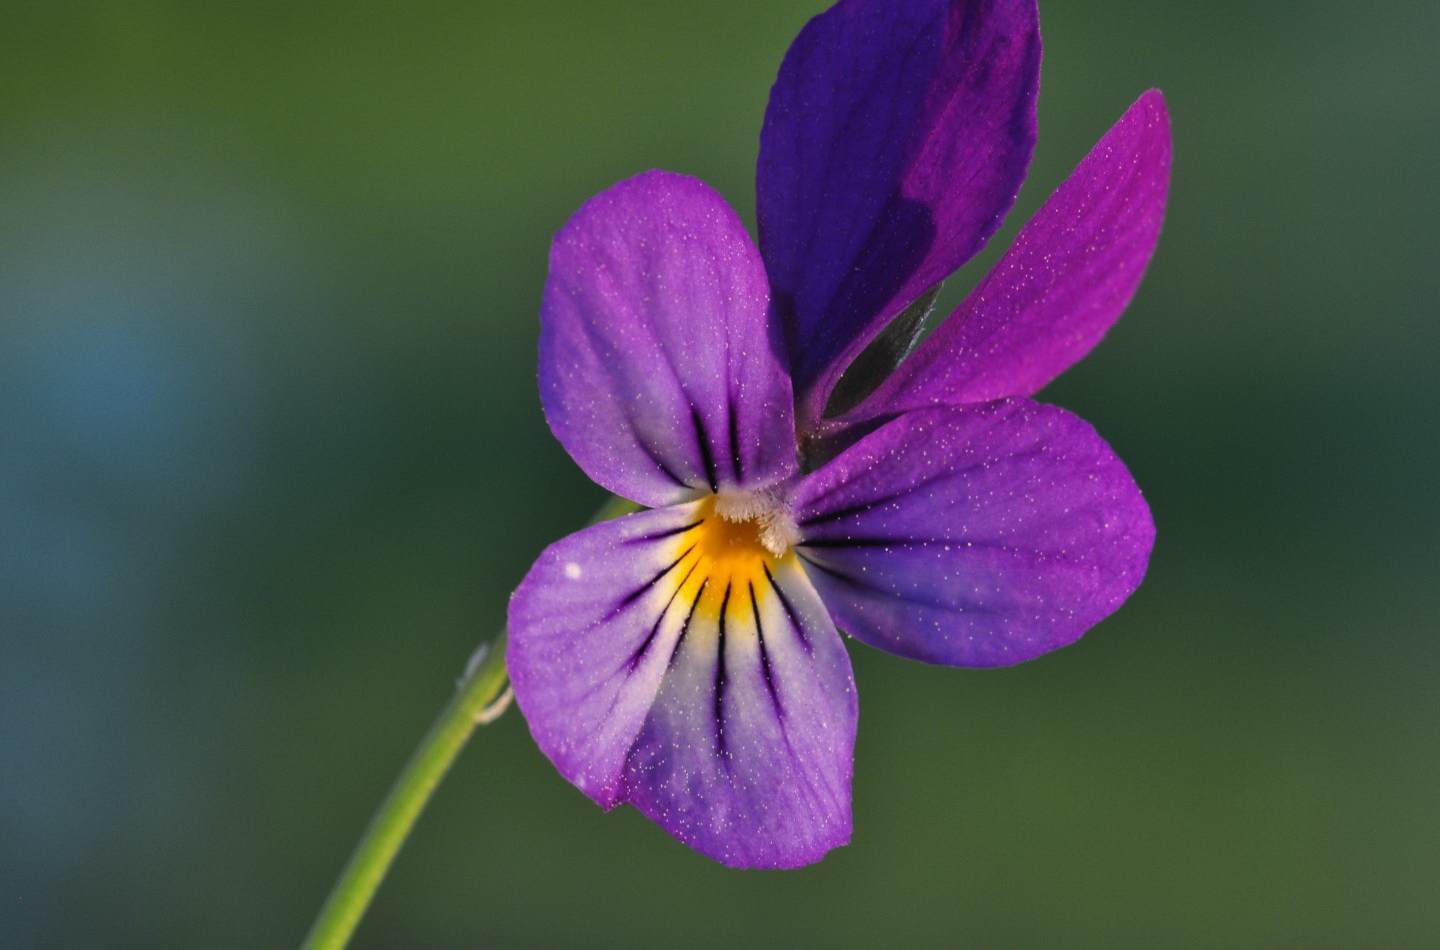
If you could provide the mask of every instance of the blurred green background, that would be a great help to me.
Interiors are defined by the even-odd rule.
[[[280,947],[296,945],[376,803],[539,549],[580,524],[602,500],[545,429],[535,387],[536,317],[550,235],[589,194],[651,166],[699,175],[753,220],[753,166],[766,93],[787,43],[824,0],[511,4],[6,0],[0,11],[0,947]],[[361,930],[356,947],[1428,948],[1440,942],[1440,451],[1438,6],[1431,0],[1051,3],[1041,3],[1047,44],[1038,155],[1016,211],[996,242],[946,290],[953,301],[1141,90],[1162,86],[1174,116],[1176,160],[1166,235],[1140,296],[1103,346],[1045,394],[1093,422],[1130,464],[1153,505],[1160,534],[1148,581],[1126,607],[1075,646],[1013,670],[927,669],[853,644],[861,701],[853,845],[797,873],[728,872],[688,851],[627,808],[607,817],[556,775],[513,712],[477,738],[433,803]]]

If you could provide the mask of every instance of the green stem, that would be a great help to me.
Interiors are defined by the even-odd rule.
[[[346,946],[404,842],[437,787],[476,728],[500,715],[508,704],[505,658],[506,637],[503,631],[492,644],[475,654],[454,696],[427,733],[373,817],[302,946],[302,950],[339,950]],[[590,523],[595,524],[637,510],[636,504],[614,497],[600,509]]]
[[[320,913],[303,946],[303,950],[338,950],[345,947],[394,859],[433,792],[488,709],[500,695],[506,683],[505,640],[503,633],[489,648],[417,748],[373,818]]]

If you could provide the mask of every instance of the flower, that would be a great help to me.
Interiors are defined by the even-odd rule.
[[[594,482],[649,509],[569,535],[543,553],[511,599],[509,667],[517,700],[540,747],[564,776],[606,809],[628,801],[681,841],[728,866],[787,867],[813,862],[851,837],[850,793],[857,709],[851,666],[837,627],[870,646],[927,662],[980,668],[1018,663],[1069,643],[1116,609],[1141,582],[1154,538],[1149,509],[1124,465],[1084,421],[1028,397],[1088,352],[1127,304],[1156,245],[1168,183],[1171,141],[1163,98],[1153,90],[1137,101],[1026,226],[994,270],[937,330],[905,358],[937,285],[981,248],[1012,205],[1033,151],[1041,40],[1034,0],[844,0],[806,25],[784,60],[765,115],[757,175],[758,249],[726,202],[698,180],[656,171],[622,182],[586,203],[555,237],[542,309],[539,380],[546,417],[557,438]]]

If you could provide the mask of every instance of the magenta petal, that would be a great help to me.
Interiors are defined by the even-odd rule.
[[[748,867],[788,867],[811,863],[849,839],[851,773],[857,712],[849,661],[839,636],[796,559],[788,558],[743,584],[706,584],[707,566],[694,551],[694,530],[703,502],[640,513],[566,537],[543,553],[511,600],[509,667],[516,697],[538,744],[566,778],[605,808],[629,801],[675,837],[724,864]]]
[[[896,654],[947,665],[988,667],[1018,663],[1069,643],[1120,606],[1142,579],[1155,535],[1149,509],[1124,465],[1086,423],[1061,409],[1018,399],[976,406],[931,408],[903,414],[865,437],[801,483],[796,502],[802,540],[798,551],[838,626],[864,642]]]
[[[1039,25],[1034,0],[844,0],[807,24],[788,52],[773,88],[762,131],[756,190],[760,241],[792,359],[802,429],[813,427],[840,372],[884,325],[911,301],[955,270],[983,246],[1014,202],[1033,151],[1040,57]]]
[[[741,222],[721,197],[697,180],[655,171],[620,183],[587,202],[555,237],[542,309],[540,376],[542,400],[549,425],[572,457],[593,480],[615,493],[650,506],[676,502],[699,490],[768,484],[793,472],[795,463],[791,385],[767,320],[769,293],[763,265]]]
[[[1105,136],[1020,233],[1016,241],[987,278],[860,409],[859,415],[875,416],[937,403],[969,403],[1034,393],[1086,354],[1101,338],[1131,300],[1155,248],[1165,209],[1171,160],[1169,119],[1162,94],[1153,90],[1143,95]]]

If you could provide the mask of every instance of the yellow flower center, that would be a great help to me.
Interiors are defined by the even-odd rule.
[[[718,618],[723,606],[727,614],[743,606],[748,612],[755,599],[767,597],[782,562],[795,557],[791,549],[795,532],[787,511],[768,499],[746,496],[738,499],[712,495],[701,502],[697,515],[698,524],[678,537],[677,555],[685,551],[676,569],[676,578],[684,578],[680,590],[680,600],[696,605],[696,613],[711,619]]]

